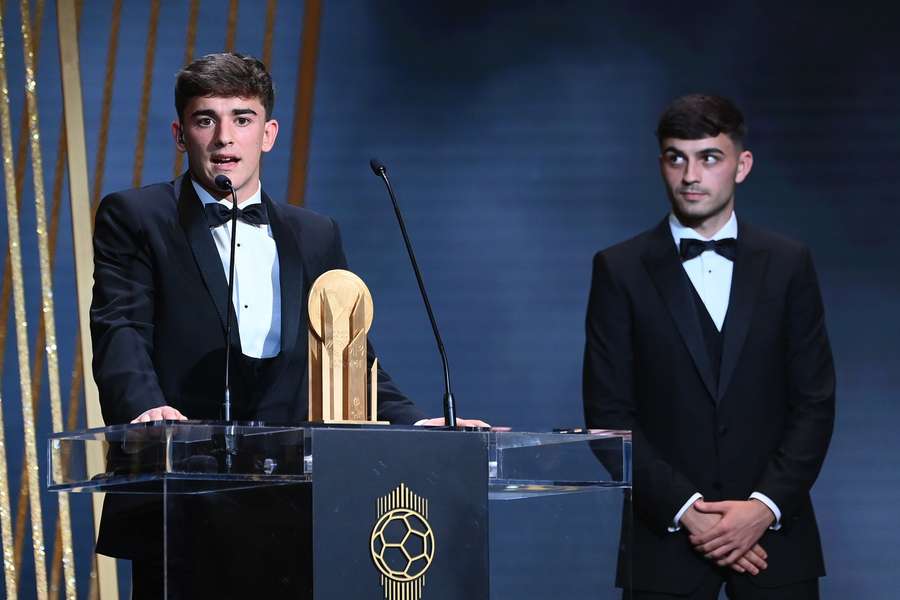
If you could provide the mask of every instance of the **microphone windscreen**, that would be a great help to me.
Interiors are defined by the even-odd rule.
[[[214,182],[216,186],[220,189],[224,191],[231,191],[232,187],[232,182],[227,176],[220,174],[215,177]]]
[[[373,172],[376,176],[380,177],[386,172],[386,168],[383,163],[376,158],[372,158],[369,163],[371,168]]]

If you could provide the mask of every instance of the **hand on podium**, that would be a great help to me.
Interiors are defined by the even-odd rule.
[[[469,419],[457,418],[456,421],[458,427],[491,428],[490,424],[478,419]],[[438,418],[424,419],[415,423],[415,426],[423,426],[432,427],[445,425],[445,420],[442,416]]]
[[[185,416],[176,409],[167,405],[156,407],[146,411],[131,421],[131,423],[139,423],[163,420],[188,420]]]

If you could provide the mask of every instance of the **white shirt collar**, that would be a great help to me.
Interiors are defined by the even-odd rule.
[[[669,219],[669,225],[676,247],[680,246],[680,242],[682,238],[693,239],[698,239],[706,241],[713,240],[718,240],[726,238],[737,238],[738,230],[736,214],[733,210],[731,216],[723,227],[710,238],[704,237],[693,229],[682,224],[674,214],[670,212]]]
[[[229,196],[220,200],[215,199],[211,194],[191,177],[190,180],[199,198],[204,205],[214,203],[220,202],[230,207],[231,205],[231,200]],[[260,180],[256,191],[253,195],[242,203],[245,207],[246,206],[256,203],[261,203],[261,182]]]

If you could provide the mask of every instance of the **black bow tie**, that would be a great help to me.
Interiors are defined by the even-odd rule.
[[[262,203],[254,203],[243,209],[237,207],[237,219],[251,225],[257,225],[268,224],[268,219],[266,209]],[[223,204],[217,202],[205,204],[205,208],[209,226],[212,228],[222,225],[230,220],[232,216],[232,209]]]
[[[707,250],[711,250],[730,261],[734,261],[736,254],[736,238],[726,238],[718,240],[705,241],[696,239],[685,238],[680,240],[680,255],[683,261],[692,259],[700,255]]]

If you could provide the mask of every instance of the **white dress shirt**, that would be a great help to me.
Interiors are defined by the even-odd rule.
[[[712,250],[707,250],[698,256],[682,262],[683,267],[718,330],[721,332],[725,320],[729,302],[734,263]],[[704,241],[719,240],[729,238],[737,238],[738,232],[736,215],[733,211],[727,223],[709,239],[705,237],[680,222],[674,214],[670,214],[669,223],[676,248],[680,248],[681,239],[696,239]],[[771,510],[775,517],[775,522],[770,528],[774,530],[780,529],[781,513],[775,502],[760,492],[753,492],[749,498],[759,500]],[[681,517],[695,501],[702,498],[701,493],[694,493],[676,514],[669,532],[679,531]]]
[[[267,358],[277,356],[281,346],[281,311],[279,266],[277,250],[269,224],[253,225],[237,220],[234,287],[232,299],[237,321],[243,354],[255,358]],[[218,251],[227,281],[230,263],[231,233],[231,221],[210,229],[215,244]],[[204,205],[217,202],[231,209],[231,198],[217,200],[191,178],[192,185]],[[261,203],[261,183],[254,195],[238,205],[242,208],[255,203]]]

